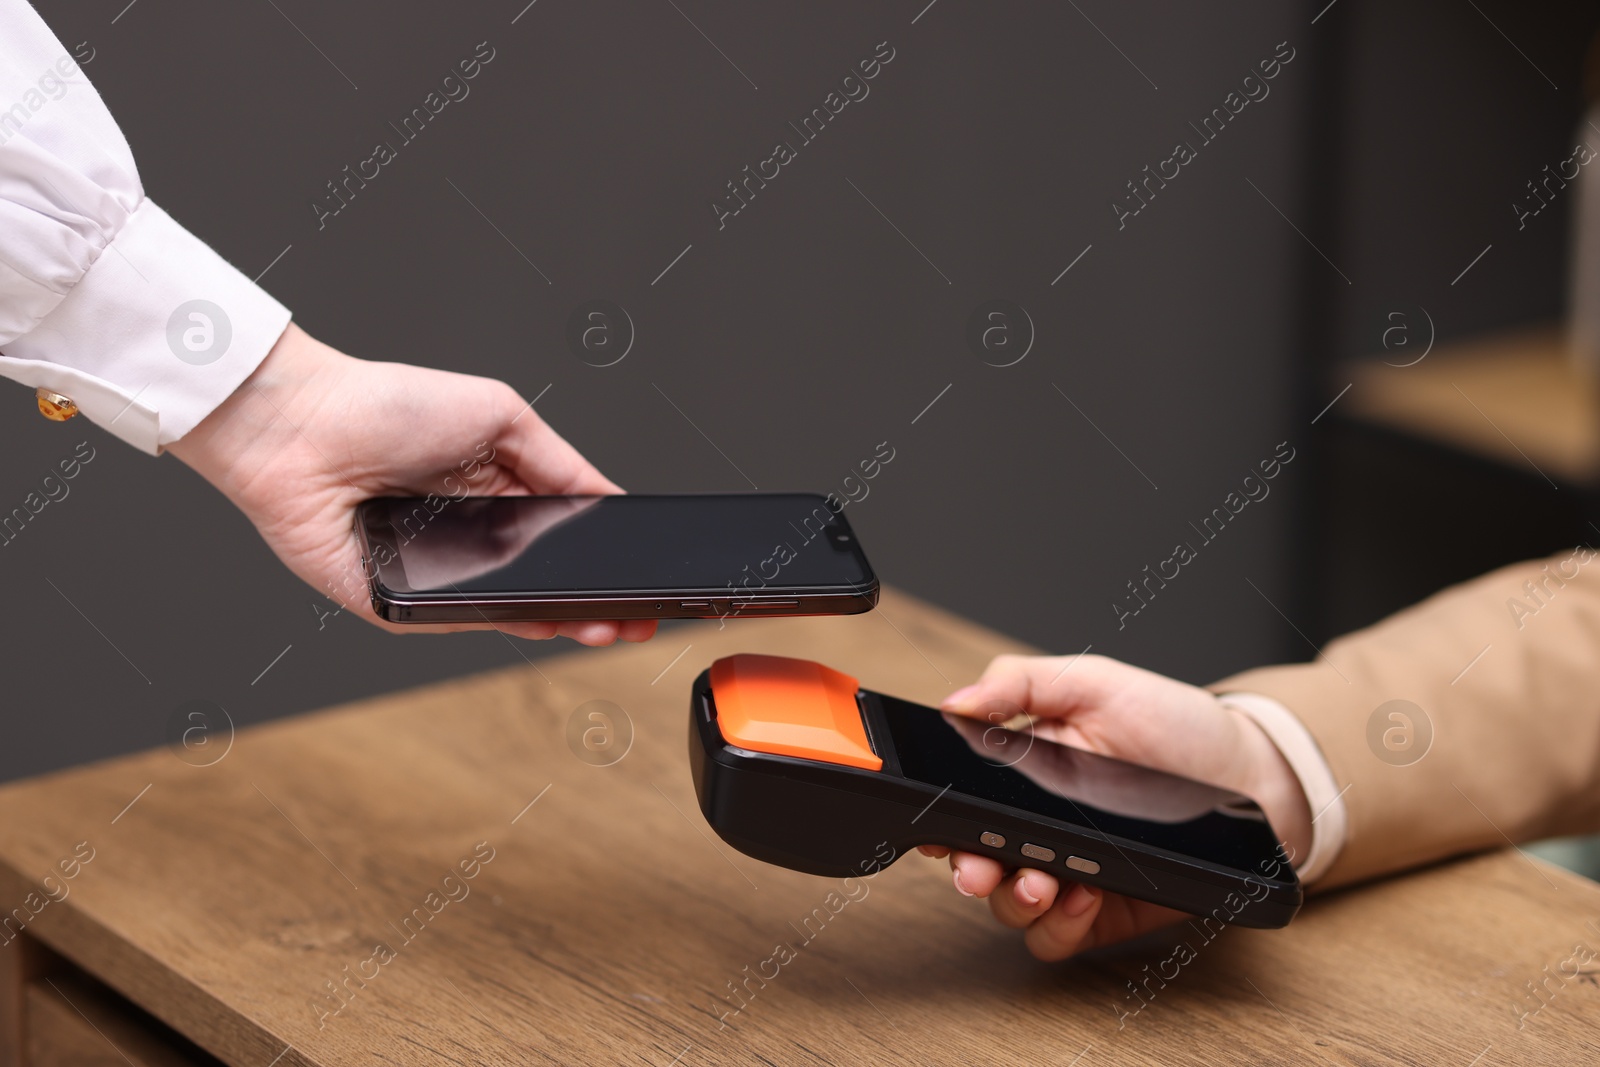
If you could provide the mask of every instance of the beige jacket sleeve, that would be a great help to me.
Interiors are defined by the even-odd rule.
[[[1544,560],[1517,564],[1444,591],[1371,627],[1331,642],[1315,663],[1255,669],[1211,686],[1216,692],[1254,692],[1273,698],[1295,712],[1316,740],[1342,789],[1349,822],[1344,847],[1319,887],[1344,884],[1469,851],[1562,834],[1600,831],[1600,566],[1594,549],[1582,547]]]

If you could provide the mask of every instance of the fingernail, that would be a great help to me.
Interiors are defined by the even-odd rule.
[[[962,688],[950,694],[942,701],[941,706],[946,709],[957,710],[976,704],[975,698],[980,686],[974,684]]]
[[[963,883],[961,871],[958,869],[953,871],[953,882],[956,890],[964,896],[973,897],[975,894],[967,889]]]
[[[1040,901],[1041,897],[1033,891],[1028,878],[1024,876],[1019,878],[1016,884],[1016,897],[1025,905],[1031,907],[1037,905]]]
[[[917,851],[923,855],[930,858],[939,858],[938,854],[934,850],[934,846],[917,846]]]
[[[1073,889],[1061,906],[1064,913],[1074,917],[1084,914],[1093,904],[1099,896],[1099,891],[1091,888],[1085,884],[1079,883]]]

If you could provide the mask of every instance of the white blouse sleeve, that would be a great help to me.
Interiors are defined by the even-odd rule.
[[[59,42],[26,0],[0,0],[0,375],[73,399],[84,417],[151,454],[186,434],[248,377],[287,327],[290,312],[144,196],[129,145],[78,64],[93,54],[81,45],[77,57]]]

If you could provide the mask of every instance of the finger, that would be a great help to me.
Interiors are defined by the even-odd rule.
[[[1170,925],[1189,917],[1186,913],[1155,904],[1112,893],[1106,895],[1094,923],[1094,946],[1107,945],[1141,935],[1151,930]]]
[[[341,605],[340,610],[348,609],[358,617],[391,634],[441,634],[496,629],[494,624],[482,622],[420,623],[396,623],[379,618],[369,603]],[[555,636],[553,630],[547,635],[542,636],[536,632],[515,635],[544,640],[546,636]],[[532,627],[551,625],[538,623],[518,624],[504,624],[506,628],[525,625]]]
[[[540,641],[549,640],[557,636],[557,622],[511,622],[499,623],[477,622],[441,623],[394,623],[377,618],[371,610],[359,613],[365,620],[390,633],[406,635],[455,633],[498,630],[516,638]]]
[[[948,856],[951,851],[948,847],[937,845],[923,845],[916,848],[922,854],[933,859],[942,859]]]
[[[1041,871],[1024,869],[1016,872],[1004,880],[988,898],[991,910],[997,920],[1004,925],[1014,929],[1024,929],[1049,910],[1056,900],[1060,883],[1053,876]]]
[[[1000,883],[1006,872],[999,862],[990,858],[968,853],[956,852],[951,855],[952,879],[957,891],[967,896],[987,897]]]
[[[1039,714],[1066,715],[1086,703],[1095,691],[1095,663],[1100,657],[1083,655],[1054,657],[1002,655],[992,660],[978,681],[947,696],[941,704],[943,710],[982,717],[992,715],[997,701]]]
[[[553,639],[557,634],[557,624],[553,622],[522,622],[518,623],[501,623],[494,627],[511,636],[527,640],[543,641]],[[491,628],[485,625],[484,629]]]
[[[566,637],[586,646],[597,647],[613,644],[617,639],[620,623],[592,620],[559,622],[557,631],[560,636]]]
[[[658,624],[657,620],[652,619],[638,620],[623,620],[619,625],[618,639],[625,642],[638,643],[647,641],[656,634]]]
[[[510,409],[494,444],[496,449],[495,461],[512,469],[528,488],[537,493],[570,494],[610,494],[622,491],[558,434],[513,391],[507,388]]]
[[[1059,895],[1053,906],[1026,929],[1023,942],[1036,958],[1049,962],[1064,959],[1095,944],[1094,925],[1104,897],[1103,891],[1075,882],[1069,890]]]
[[[653,635],[657,624],[655,620],[631,620],[619,623],[614,621],[471,623],[400,624],[380,620],[369,611],[364,613],[366,620],[389,632],[397,634],[435,634],[495,630],[526,640],[543,641],[559,636],[567,637],[587,646],[608,646],[619,640],[643,643]]]

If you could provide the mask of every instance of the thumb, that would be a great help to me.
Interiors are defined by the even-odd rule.
[[[509,416],[495,442],[498,462],[512,471],[529,489],[542,494],[612,494],[622,492],[621,488],[607,478],[554,430],[529,406],[524,404]]]
[[[941,704],[942,710],[1001,722],[1020,712],[1043,717],[1063,717],[1088,704],[1092,665],[1099,657],[1082,655],[1050,656],[1001,655],[992,660],[977,682],[949,695]]]

